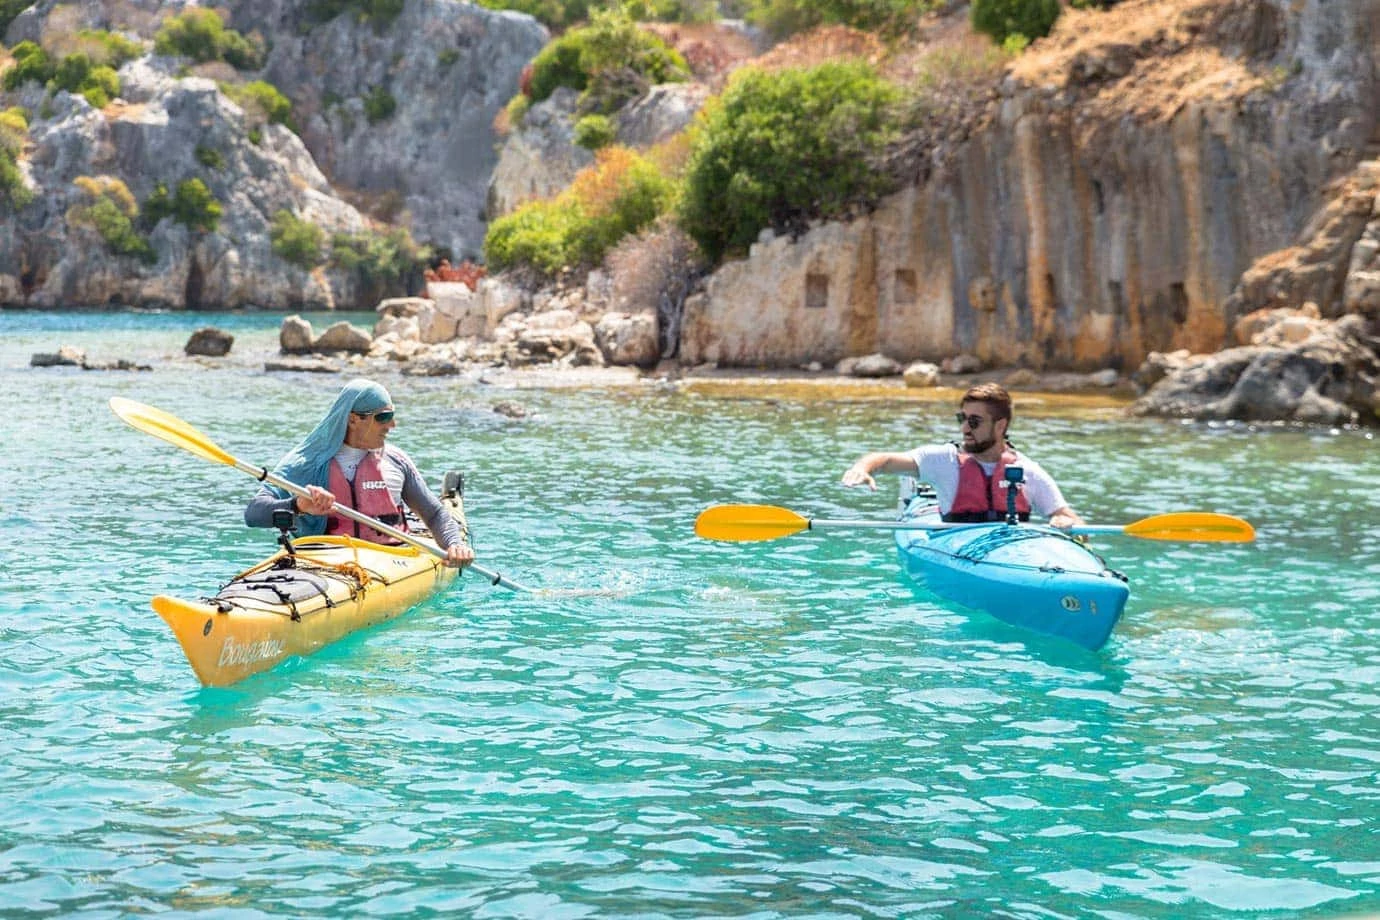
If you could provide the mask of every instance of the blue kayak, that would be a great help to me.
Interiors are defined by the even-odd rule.
[[[895,537],[901,561],[907,573],[935,594],[951,602],[988,613],[1005,622],[1069,640],[1092,650],[1102,647],[1120,617],[1130,594],[1125,577],[1107,567],[1098,555],[1067,534],[1039,524],[1006,522],[953,525],[943,525],[937,507],[923,496],[910,500],[902,513],[902,521],[940,526],[933,530],[896,530]]]

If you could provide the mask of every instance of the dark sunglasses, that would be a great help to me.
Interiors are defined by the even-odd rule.
[[[968,415],[962,412],[957,412],[955,417],[961,427],[965,426],[976,431],[986,420],[983,416],[977,415]]]
[[[372,418],[380,424],[385,424],[393,420],[395,413],[394,409],[372,413],[354,413],[366,418]]]

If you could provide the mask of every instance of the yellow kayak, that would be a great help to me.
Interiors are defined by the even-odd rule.
[[[213,597],[190,601],[163,595],[152,598],[152,608],[168,623],[203,686],[225,686],[272,667],[288,657],[308,655],[358,629],[395,618],[448,586],[458,573],[434,555],[406,545],[387,546],[343,536],[315,536],[287,540],[283,550],[235,577]],[[449,477],[441,500],[466,530],[457,476]]]

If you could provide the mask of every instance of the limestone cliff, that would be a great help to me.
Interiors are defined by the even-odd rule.
[[[31,126],[25,167],[37,197],[26,208],[0,216],[0,304],[47,308],[114,303],[196,309],[245,306],[330,308],[353,297],[350,277],[303,271],[273,253],[268,229],[274,212],[288,209],[328,231],[354,232],[364,227],[362,216],[351,206],[335,197],[298,138],[281,125],[262,125],[257,143],[251,141],[246,114],[206,79],[178,79],[141,59],[122,68],[125,98],[98,111],[83,98],[62,92],[47,100],[41,87],[26,87],[16,97],[32,111],[46,111]],[[118,179],[138,201],[146,201],[158,183],[170,188],[191,177],[203,181],[224,210],[214,231],[195,230],[166,217],[149,231],[153,261],[112,253],[95,231],[75,224],[68,217],[73,206],[83,203],[79,177]],[[221,165],[211,168],[201,159],[213,150]]]
[[[1264,255],[1294,244],[1329,199],[1328,185],[1379,153],[1380,0],[1127,0],[1107,12],[1066,10],[1053,34],[1010,64],[997,90],[969,101],[984,111],[972,133],[925,151],[908,186],[863,219],[820,227],[796,240],[764,238],[743,261],[723,266],[687,304],[682,333],[682,359],[745,366],[783,366],[881,351],[898,359],[937,359],[965,351],[994,364],[1023,364],[1035,368],[1135,368],[1151,351],[1214,351],[1225,346],[1235,308],[1227,304],[1244,271]]]
[[[454,258],[479,257],[486,226],[484,208],[489,178],[498,160],[493,120],[517,90],[520,71],[548,40],[547,30],[530,17],[451,0],[409,0],[395,19],[376,27],[345,13],[321,24],[310,20],[308,5],[290,0],[244,0],[232,5],[232,24],[242,31],[258,30],[273,37],[264,76],[291,96],[304,143],[336,189],[375,204],[379,216],[403,218],[416,239],[447,247]],[[372,96],[395,104],[385,117],[366,109],[365,98]]]
[[[273,216],[284,210],[330,235],[388,226],[403,226],[417,242],[437,244],[457,256],[478,254],[484,233],[484,195],[497,156],[491,120],[516,90],[518,72],[547,39],[545,29],[528,16],[492,11],[455,0],[412,0],[388,23],[365,22],[348,13],[323,22],[310,19],[309,5],[282,0],[250,0],[232,5],[231,25],[261,40],[268,53],[262,72],[238,75],[223,63],[198,65],[148,54],[120,68],[121,97],[98,109],[81,97],[29,83],[0,94],[0,110],[22,106],[29,124],[17,167],[34,201],[16,209],[0,203],[0,305],[46,307],[122,304],[180,308],[371,309],[381,292],[365,288],[358,272],[326,266],[306,271],[277,254],[270,239]],[[95,229],[69,219],[83,195],[75,180],[85,177],[117,183],[142,204],[159,183],[170,189],[193,178],[204,183],[224,210],[216,228],[194,230],[167,218],[146,229],[152,260],[114,253]],[[61,52],[81,28],[115,30],[149,45],[162,20],[184,7],[180,0],[68,4],[41,0],[15,19],[4,38],[9,45],[28,39]],[[217,81],[261,79],[275,83],[292,100],[294,132],[238,105],[221,91]]]

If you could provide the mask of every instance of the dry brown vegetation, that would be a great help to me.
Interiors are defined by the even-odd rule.
[[[1148,118],[1169,117],[1186,102],[1234,99],[1270,85],[1277,77],[1267,62],[1278,40],[1278,25],[1268,7],[1253,0],[1127,0],[1106,11],[1065,9],[1051,35],[1035,43],[1012,63],[1011,74],[1027,85],[1079,88],[1081,110],[1090,115],[1128,114]]]
[[[662,218],[645,231],[623,238],[606,257],[604,263],[610,282],[610,303],[615,311],[655,306],[662,328],[662,343],[675,343],[679,337],[679,328],[666,329],[668,325],[677,327],[684,300],[694,281],[705,269],[694,242],[668,218]]]
[[[750,40],[741,30],[718,23],[685,24],[665,23],[643,23],[642,27],[655,34],[684,57],[695,79],[717,89],[721,87],[728,74],[746,61],[751,60],[757,53]]]
[[[886,46],[876,35],[844,26],[830,25],[816,28],[786,40],[752,61],[752,65],[769,71],[791,68],[810,68],[826,62],[848,60],[864,61],[875,66],[881,66],[887,56]]]

